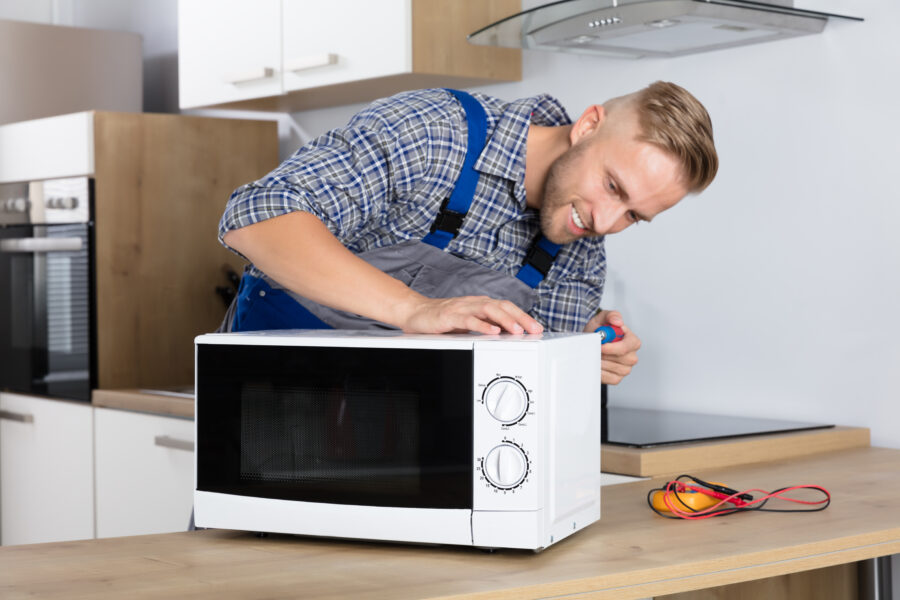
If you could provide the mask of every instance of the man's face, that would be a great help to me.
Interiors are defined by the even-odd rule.
[[[549,240],[558,244],[565,244],[582,237],[599,236],[618,232],[637,222],[650,220],[663,211],[675,205],[688,192],[681,180],[681,167],[676,158],[656,146],[637,140],[639,129],[637,117],[630,112],[624,115],[619,113],[615,122],[606,119],[602,112],[597,125],[576,136],[572,146],[553,163],[548,171],[540,214],[542,231]]]

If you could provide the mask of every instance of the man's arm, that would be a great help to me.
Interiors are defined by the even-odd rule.
[[[282,285],[311,300],[330,307],[354,313],[396,326],[408,332],[439,333],[454,331],[474,331],[494,335],[502,330],[512,333],[538,333],[543,329],[539,323],[511,302],[480,296],[435,299],[427,298],[357,257],[343,246],[317,217],[309,213],[296,211],[227,232],[224,237],[225,243],[245,256],[258,268]]]

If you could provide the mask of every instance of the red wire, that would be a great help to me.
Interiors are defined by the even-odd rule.
[[[696,520],[714,517],[721,513],[720,507],[727,503],[734,504],[734,510],[759,504],[770,499],[779,499],[791,502],[808,505],[817,505],[827,503],[830,499],[830,494],[825,488],[815,485],[802,485],[792,486],[772,493],[761,489],[751,489],[736,493],[729,496],[721,493],[696,486],[687,485],[678,481],[671,481],[664,487],[663,502],[672,514],[681,518],[689,520]],[[713,497],[720,498],[719,502],[709,508],[697,511],[685,511],[675,506],[673,498],[677,499],[677,493],[683,493],[689,490],[693,490]],[[783,494],[799,489],[815,489],[825,494],[825,499],[814,501],[809,501],[783,496]],[[751,501],[740,500],[739,496],[752,492],[757,492],[764,495]],[[726,511],[731,510],[725,507]]]

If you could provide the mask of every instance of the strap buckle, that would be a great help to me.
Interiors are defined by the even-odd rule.
[[[546,276],[553,264],[555,256],[551,254],[539,244],[536,243],[531,246],[524,260],[524,264],[529,264],[539,272],[542,276]]]
[[[446,198],[442,203],[438,213],[431,227],[430,232],[434,233],[437,229],[451,234],[452,237],[456,237],[461,227],[466,214],[446,209],[450,198]]]

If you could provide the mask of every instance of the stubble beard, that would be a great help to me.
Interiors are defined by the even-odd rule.
[[[545,238],[556,244],[565,244],[576,240],[566,226],[567,213],[561,214],[563,222],[554,225],[554,217],[560,212],[560,208],[570,204],[564,184],[567,179],[574,176],[573,164],[583,151],[582,144],[578,144],[569,148],[552,163],[549,169],[544,186],[541,207],[539,213],[541,230]]]

